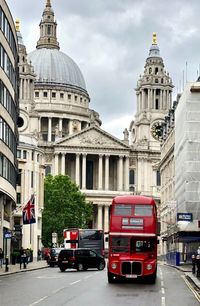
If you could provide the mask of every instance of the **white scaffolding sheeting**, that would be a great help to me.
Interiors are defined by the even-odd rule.
[[[182,213],[193,213],[193,220],[200,220],[200,82],[195,83],[188,83],[185,88],[177,106],[175,113],[175,150],[174,154],[175,160],[175,196],[177,203],[177,212]],[[196,89],[191,92],[191,88]],[[197,221],[196,223],[196,230],[197,228]]]

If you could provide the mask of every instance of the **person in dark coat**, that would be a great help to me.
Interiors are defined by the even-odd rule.
[[[4,257],[4,253],[1,247],[0,249],[0,264],[1,268],[2,268]]]
[[[194,253],[192,256],[192,273],[195,274],[196,270],[196,257]]]
[[[196,257],[196,261],[197,273],[196,275],[199,279],[200,277],[200,255],[197,255]]]
[[[23,263],[23,268],[26,269],[27,260],[27,256],[26,251],[22,248],[24,247],[21,247],[20,252],[20,270]]]

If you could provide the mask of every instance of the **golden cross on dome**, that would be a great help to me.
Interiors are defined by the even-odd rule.
[[[50,6],[51,8],[51,0],[47,0],[46,6]]]
[[[153,33],[152,42],[153,45],[156,45],[157,43],[157,35],[154,31]]]
[[[20,20],[18,19],[16,19],[15,24],[16,31],[19,32],[20,30]]]

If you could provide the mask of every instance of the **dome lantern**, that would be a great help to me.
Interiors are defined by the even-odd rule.
[[[41,22],[40,23],[40,37],[37,43],[37,49],[44,48],[55,49],[59,49],[59,44],[57,40],[57,34],[56,32],[57,28],[57,24],[54,18],[54,13],[51,7],[51,1],[49,0],[47,0],[45,9],[44,9]]]

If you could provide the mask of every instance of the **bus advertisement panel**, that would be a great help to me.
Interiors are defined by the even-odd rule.
[[[108,282],[111,283],[120,278],[144,278],[149,280],[150,282],[155,283],[157,270],[157,222],[156,205],[154,199],[152,198],[141,196],[118,196],[113,199],[111,208],[109,238],[108,271]]]
[[[104,256],[104,234],[103,230],[91,229],[81,229],[74,228],[70,229],[64,229],[63,233],[64,239],[64,247],[67,248],[89,248],[94,250],[99,254]]]

